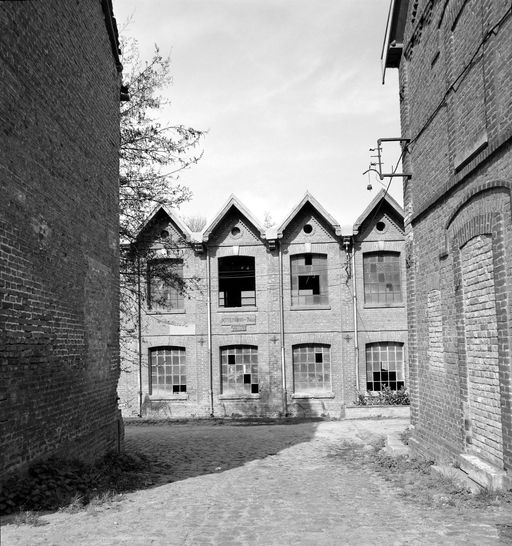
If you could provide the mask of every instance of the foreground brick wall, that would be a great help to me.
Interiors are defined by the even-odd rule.
[[[512,245],[508,234],[511,228],[512,119],[510,114],[512,101],[512,9],[509,1],[473,0],[409,1],[400,71],[401,120],[403,137],[411,139],[403,168],[413,175],[404,185],[407,257],[410,384],[413,398],[412,417],[415,428],[414,447],[420,452],[436,459],[455,460],[463,454],[473,455],[509,473],[512,469],[512,389],[510,343],[510,315]]]
[[[0,132],[0,176],[3,194],[0,203],[0,336],[0,474],[36,458],[51,454],[92,458],[118,446],[118,420],[116,393],[118,370],[118,217],[119,75],[106,26],[104,9],[100,0],[47,1],[0,2]]]

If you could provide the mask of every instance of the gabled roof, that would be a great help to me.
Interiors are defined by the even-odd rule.
[[[310,204],[331,226],[337,236],[341,236],[341,228],[339,224],[320,204],[308,191],[297,206],[292,211],[283,223],[277,229],[277,237],[282,238],[285,230],[293,219],[297,216],[306,204]]]
[[[401,206],[382,188],[379,192],[356,221],[353,226],[353,234],[357,235],[361,226],[376,209],[380,206],[382,201],[386,202],[389,206],[393,208],[398,215],[403,219],[404,215],[404,212]]]
[[[166,214],[170,219],[176,226],[183,236],[186,242],[190,242],[192,239],[192,233],[186,225],[180,218],[175,210],[171,208],[166,207],[162,205],[157,205],[142,224],[139,229],[137,235],[136,240],[139,240],[142,235],[146,229],[150,226],[157,216],[162,213]]]
[[[215,229],[229,212],[233,208],[237,209],[241,215],[242,215],[258,230],[260,238],[264,236],[264,230],[260,224],[243,204],[239,200],[236,196],[232,194],[224,206],[211,223],[203,231],[202,239],[205,243],[209,238]]]

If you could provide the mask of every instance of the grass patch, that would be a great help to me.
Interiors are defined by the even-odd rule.
[[[142,487],[146,484],[149,464],[148,459],[142,455],[134,455],[110,453],[94,464],[87,464],[81,461],[56,458],[51,458],[30,465],[27,472],[23,474],[14,473],[3,483],[0,493],[0,516],[19,512],[19,521],[30,520],[30,514],[34,512],[60,509],[72,513],[81,510],[92,502],[97,506],[110,502],[117,494]]]
[[[408,455],[392,456],[383,452],[378,444],[372,442],[365,447],[358,446],[348,443],[340,446],[329,456],[341,458],[350,467],[372,472],[391,484],[398,492],[400,496],[417,505],[428,507],[445,507],[486,509],[490,506],[507,506],[512,504],[512,491],[494,492],[484,490],[475,495],[449,477],[432,474],[431,469],[433,461],[409,457]]]

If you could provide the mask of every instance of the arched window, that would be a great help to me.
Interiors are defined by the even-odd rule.
[[[293,370],[294,392],[320,392],[331,391],[331,369],[330,346],[323,344],[301,344],[293,346],[292,352],[293,356]]]
[[[309,253],[290,256],[291,282],[291,306],[314,305],[324,305],[328,304],[328,287],[327,264],[327,255],[323,254],[315,254]]]
[[[258,350],[256,346],[246,345],[233,345],[220,347],[221,371],[221,385],[223,394],[259,394],[258,364]]]
[[[400,263],[400,252],[378,252],[364,253],[363,259],[364,296],[366,304],[387,305],[401,303],[402,297]]]
[[[252,306],[256,305],[255,266],[255,261],[254,257],[246,256],[226,256],[218,259],[219,289],[219,307],[239,307]]]
[[[187,392],[186,369],[186,352],[184,347],[159,347],[150,349],[149,368],[149,394],[160,394],[165,395],[183,393]]]
[[[367,388],[368,391],[382,391],[385,385],[393,391],[397,391],[404,386],[404,358],[403,343],[393,342],[378,342],[366,345]]]

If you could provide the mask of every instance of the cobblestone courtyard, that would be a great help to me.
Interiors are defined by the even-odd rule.
[[[373,442],[382,434],[397,434],[407,426],[406,419],[390,419],[288,424],[199,424],[127,425],[126,430],[126,448],[128,452],[144,452],[151,460],[154,474],[147,489],[124,495],[119,502],[105,503],[94,510],[83,510],[74,514],[62,512],[43,516],[41,526],[3,525],[1,546],[22,545],[193,545],[210,544],[226,546],[234,544],[278,545],[455,544],[511,544],[500,530],[500,522],[512,522],[512,515],[495,509],[486,511],[470,509],[461,511],[454,507],[430,508],[416,505],[402,497],[399,490],[375,473],[334,455],[338,447],[348,440],[360,448]]]

